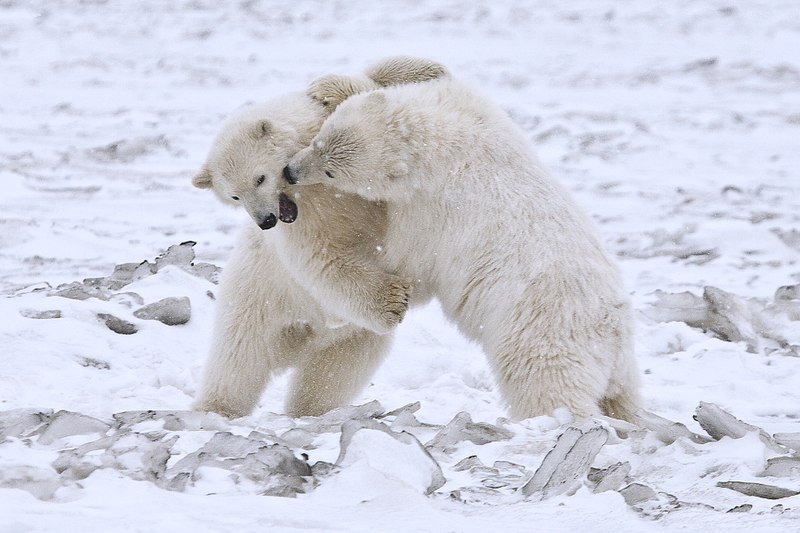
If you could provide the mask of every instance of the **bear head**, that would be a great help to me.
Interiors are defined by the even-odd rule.
[[[289,184],[307,185],[324,183],[346,192],[354,193],[371,200],[386,200],[408,195],[409,190],[403,179],[409,172],[405,146],[410,141],[403,133],[403,127],[393,122],[386,94],[382,89],[354,96],[344,101],[325,122],[320,131],[310,144],[294,156],[283,171],[284,177]]]
[[[261,229],[269,229],[275,226],[279,220],[288,223],[294,222],[298,215],[297,206],[285,192],[286,186],[282,171],[290,157],[303,146],[295,131],[281,126],[278,122],[264,118],[255,107],[249,107],[239,112],[225,124],[215,140],[206,162],[192,180],[194,186],[204,189],[211,188],[223,203],[243,207]]]

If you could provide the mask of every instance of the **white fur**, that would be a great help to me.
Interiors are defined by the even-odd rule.
[[[525,137],[505,113],[455,80],[445,80],[379,90],[347,98],[328,119],[309,147],[296,154],[289,166],[300,184],[331,183],[341,190],[390,203],[389,218],[384,244],[386,265],[408,278],[424,280],[463,333],[483,346],[513,417],[522,418],[549,413],[564,405],[581,417],[603,413],[630,421],[638,404],[638,374],[632,353],[630,308],[616,268],[603,251],[592,225],[563,188],[542,169]]]
[[[323,91],[312,95],[294,94],[269,102],[244,108],[227,120],[214,142],[205,164],[193,179],[194,186],[212,189],[223,202],[244,207],[257,223],[279,212],[279,193],[286,192],[298,204],[298,219],[292,224],[282,223],[263,231],[251,222],[245,227],[221,281],[212,345],[196,407],[230,416],[242,416],[251,413],[274,372],[289,368],[296,369],[285,410],[292,415],[317,415],[348,402],[358,393],[388,352],[393,330],[407,311],[410,282],[381,266],[387,217],[386,205],[321,185],[291,192],[281,174],[290,157],[309,143],[327,116]],[[373,67],[374,78],[358,76],[360,88],[430,79],[432,72],[447,73],[438,63],[411,58],[390,58]],[[332,95],[348,92],[337,87],[342,81],[325,83]]]

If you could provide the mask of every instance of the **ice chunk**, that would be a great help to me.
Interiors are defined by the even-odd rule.
[[[41,411],[43,410],[21,408],[0,412],[0,442],[4,441],[7,437],[25,437],[32,434],[37,430],[50,421],[53,411],[49,410]]]
[[[608,431],[598,425],[585,432],[576,427],[570,427],[563,434],[559,436],[554,447],[545,457],[541,465],[536,471],[530,481],[522,487],[522,493],[526,496],[537,494],[545,498],[573,491],[580,485],[582,478],[586,477],[592,462],[608,438]]]
[[[631,463],[627,462],[619,462],[604,469],[593,472],[589,475],[589,479],[597,484],[593,490],[594,494],[612,490],[619,490],[622,486],[631,470]]]
[[[510,431],[488,423],[474,423],[468,413],[460,412],[427,443],[426,447],[440,450],[450,454],[454,450],[457,444],[464,441],[469,441],[475,444],[482,445],[491,442],[507,440],[515,435]]]
[[[793,450],[800,453],[800,433],[776,433],[773,437],[776,442]]]
[[[346,406],[335,409],[319,417],[303,417],[304,429],[314,433],[330,432],[339,431],[343,423],[351,420],[370,419],[377,417],[383,414],[384,410],[380,403],[376,400],[375,400],[359,406]]]
[[[685,438],[689,439],[693,442],[700,444],[711,442],[713,440],[701,435],[697,434],[691,431],[683,424],[674,422],[647,411],[639,410],[636,414],[636,421],[640,426],[653,432],[660,441],[666,444],[671,444],[680,438]]]
[[[147,410],[145,411],[127,411],[114,414],[113,418],[123,425],[132,425],[151,420],[163,420],[164,428],[173,431],[188,430],[192,431],[203,430],[224,430],[230,428],[230,420],[215,413],[184,410]]]
[[[781,456],[768,459],[766,468],[763,473],[764,476],[781,477],[800,478],[800,457],[790,456]]]
[[[107,327],[112,331],[116,333],[126,335],[135,334],[138,330],[137,326],[134,324],[107,313],[98,313],[97,317],[102,320]]]
[[[738,439],[743,437],[750,432],[756,432],[764,444],[771,449],[779,453],[783,453],[787,451],[773,440],[765,431],[758,427],[745,423],[713,403],[701,402],[696,410],[695,418],[704,430],[716,440],[726,436],[731,438]]]
[[[62,410],[54,414],[48,424],[42,429],[38,439],[39,444],[47,445],[52,443],[58,439],[73,435],[97,433],[104,435],[112,426],[104,421],[81,414]]]
[[[395,432],[383,423],[373,420],[366,419],[344,422],[340,442],[340,453],[335,465],[345,469],[359,463],[366,464],[370,469],[378,471],[389,477],[400,481],[425,494],[429,494],[441,487],[446,481],[439,465],[415,437],[408,432]]]
[[[739,492],[746,495],[767,499],[780,499],[799,495],[800,491],[785,488],[776,486],[758,483],[737,481],[717,482],[717,487],[725,488]]]
[[[658,497],[657,493],[651,488],[645,485],[638,483],[631,483],[619,491],[628,505],[635,506],[644,502],[657,499]]]
[[[56,490],[62,486],[62,481],[53,469],[22,465],[20,466],[13,466],[0,469],[0,487],[5,488],[11,488],[24,490],[41,500],[51,500]]]
[[[53,310],[41,310],[24,308],[19,310],[20,315],[27,318],[36,319],[54,319],[61,318],[62,314],[60,310],[57,309]]]
[[[724,340],[735,342],[743,341],[747,343],[748,351],[755,353],[758,347],[758,336],[754,329],[753,322],[754,318],[745,301],[735,295],[711,286],[704,287],[703,299],[707,302],[709,316],[706,328],[716,333]]]
[[[191,303],[189,297],[168,297],[143,307],[134,312],[135,317],[145,320],[157,320],[167,325],[181,325],[187,323],[191,317]]]
[[[195,253],[193,248],[197,243],[193,241],[186,241],[177,245],[173,245],[155,259],[156,270],[161,270],[164,266],[173,265],[185,268],[190,267],[195,258]]]

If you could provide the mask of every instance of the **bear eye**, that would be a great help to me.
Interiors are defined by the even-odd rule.
[[[231,198],[235,201],[239,201],[239,197],[234,195],[235,196],[231,196]]]
[[[265,180],[265,175],[261,175],[257,178],[256,182],[256,186],[259,186],[263,184]]]
[[[333,174],[330,171],[326,170],[325,173],[329,178],[334,178]]]

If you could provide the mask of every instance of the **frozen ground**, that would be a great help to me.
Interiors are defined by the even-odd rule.
[[[0,347],[0,531],[218,531],[230,529],[280,531],[529,531],[794,531],[800,529],[798,438],[800,431],[800,293],[778,287],[800,285],[800,5],[793,1],[619,2],[578,1],[416,2],[50,2],[2,0],[0,4]],[[379,57],[400,53],[437,58],[506,108],[531,137],[544,161],[596,219],[608,248],[620,261],[637,311],[637,349],[648,412],[685,425],[684,429],[645,414],[641,430],[603,421],[574,430],[564,415],[508,422],[481,353],[445,322],[435,305],[413,311],[401,326],[393,353],[352,408],[317,419],[294,420],[280,415],[285,382],[275,383],[253,415],[233,422],[188,412],[206,353],[214,304],[213,265],[224,267],[237,227],[246,220],[188,184],[223,116],[242,103],[300,89],[324,72],[355,72]],[[190,298],[190,322],[172,326],[133,315],[140,307],[169,297]],[[193,241],[127,281],[134,272],[114,266],[150,260],[183,241]],[[754,427],[726,420],[716,405]]]

